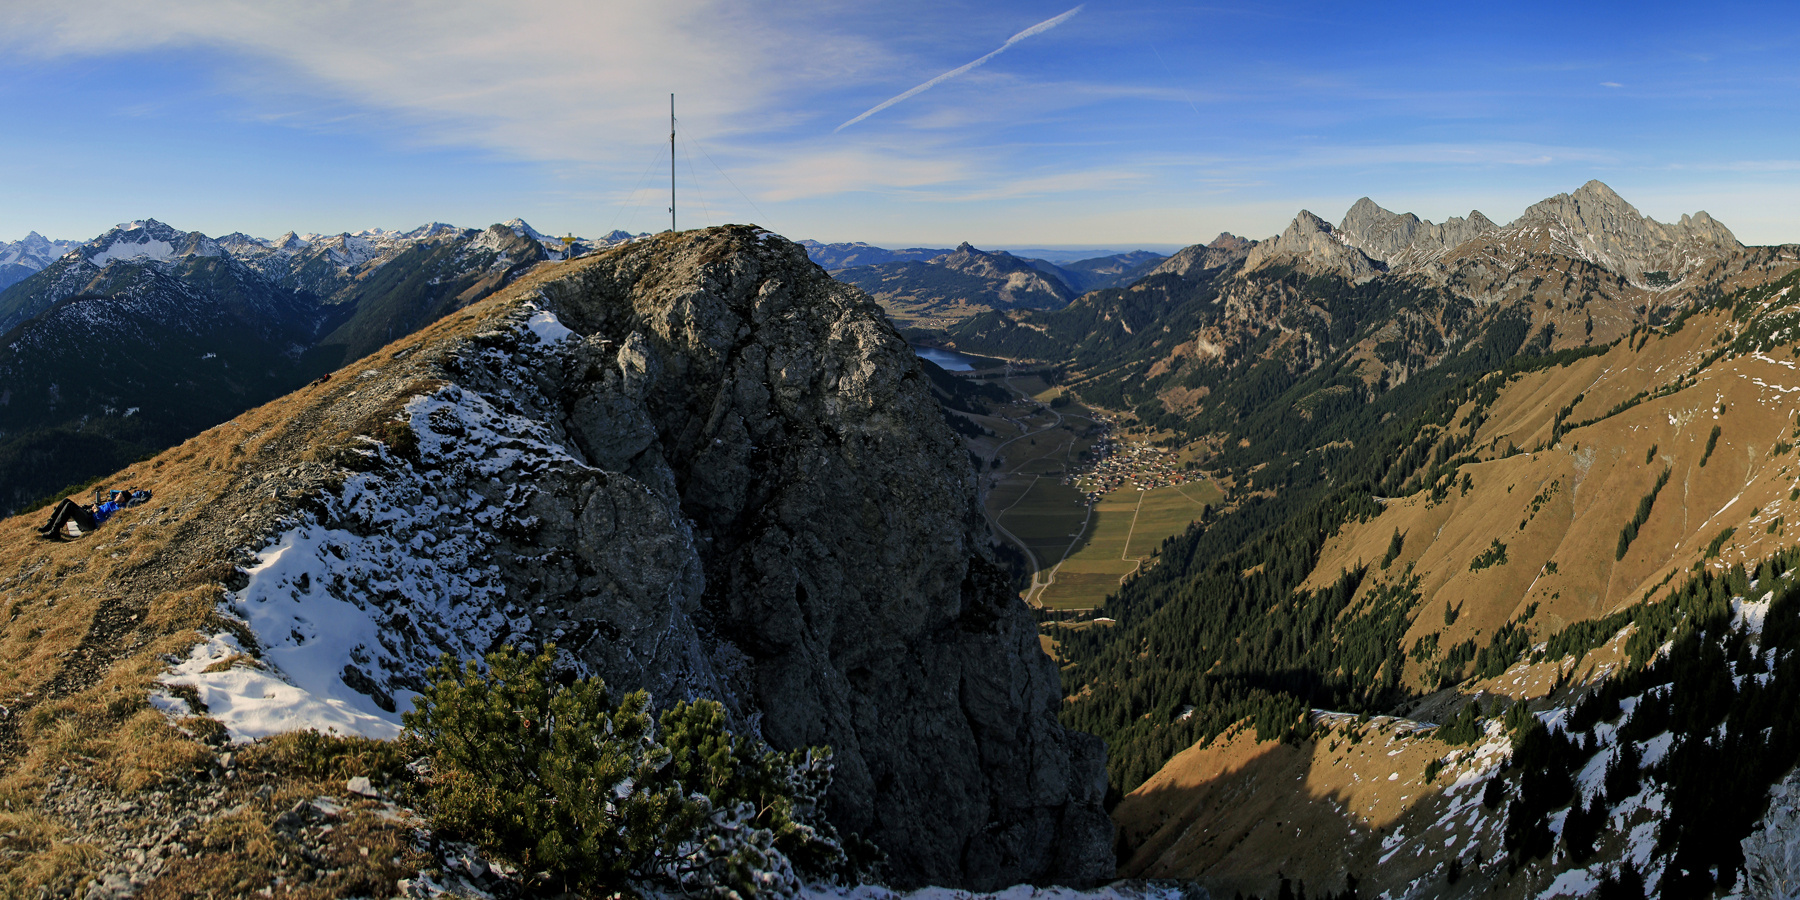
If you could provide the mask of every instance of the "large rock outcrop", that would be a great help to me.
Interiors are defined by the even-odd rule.
[[[836,825],[872,840],[888,854],[893,882],[989,889],[1026,881],[1089,883],[1112,876],[1111,825],[1104,812],[1104,746],[1058,724],[1059,674],[1039,648],[1035,622],[989,557],[969,454],[943,421],[916,358],[865,293],[830,279],[797,245],[748,227],[727,227],[645,240],[527,279],[457,322],[429,330],[358,373],[348,399],[398,411],[411,441],[314,456],[350,470],[337,478],[293,468],[307,482],[332,485],[311,511],[270,533],[231,600],[264,644],[265,657],[321,704],[355,711],[351,726],[381,733],[440,652],[466,658],[500,644],[557,645],[564,667],[623,689],[649,688],[661,704],[699,695],[724,701],[737,724],[782,748],[830,744],[837,760],[829,813]],[[234,732],[252,736],[224,696],[198,671],[186,680]]]
[[[988,887],[1035,879],[1089,880],[1111,875],[1110,826],[1101,810],[1104,750],[1095,738],[1064,730],[1054,719],[1061,689],[1052,663],[1038,650],[1035,624],[983,551],[985,535],[967,452],[943,423],[913,354],[865,294],[827,278],[797,245],[743,228],[726,228],[625,248],[544,289],[544,299],[586,343],[619,347],[619,364],[569,378],[560,386],[575,441],[603,468],[669,468],[707,577],[702,622],[746,658],[730,679],[744,708],[760,715],[763,734],[778,747],[830,743],[839,754],[833,818],[885,846],[902,881]],[[639,435],[621,448],[619,433]]]

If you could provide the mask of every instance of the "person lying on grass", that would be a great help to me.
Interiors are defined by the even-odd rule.
[[[111,490],[106,500],[91,506],[80,504],[68,498],[62,499],[52,512],[49,521],[38,529],[41,536],[47,539],[59,539],[69,522],[73,521],[81,533],[93,531],[114,515],[121,508],[137,505],[150,499],[149,491]]]

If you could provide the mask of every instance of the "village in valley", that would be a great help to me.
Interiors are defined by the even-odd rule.
[[[1105,494],[1129,487],[1139,492],[1188,483],[1190,477],[1176,461],[1176,455],[1167,449],[1139,441],[1129,441],[1116,444],[1107,436],[1101,436],[1088,450],[1089,457],[1085,464],[1074,467],[1062,483],[1074,486],[1085,494],[1090,504],[1098,502]],[[1093,417],[1106,429],[1102,435],[1110,435],[1112,418],[1097,414]]]
[[[1208,506],[1222,503],[1221,490],[1197,471],[1192,448],[1166,446],[1167,436],[1147,433],[1128,416],[1087,407],[1053,372],[989,359],[993,365],[952,373],[962,392],[980,393],[979,401],[945,404],[983,469],[984,504],[1002,560],[1010,564],[1027,603],[1047,612],[1098,615],[1110,593],[1153,561],[1163,541],[1200,520]]]

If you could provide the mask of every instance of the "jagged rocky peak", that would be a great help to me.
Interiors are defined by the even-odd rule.
[[[1227,232],[1221,232],[1214,240],[1205,246],[1209,249],[1231,252],[1242,250],[1246,251],[1257,242]]]
[[[291,420],[312,422],[322,443],[381,404],[400,413],[417,442],[414,461],[320,474],[318,512],[257,526],[260,558],[234,596],[272,663],[316,655],[292,680],[378,735],[398,730],[397,711],[439,653],[468,658],[505,642],[530,648],[554,642],[569,673],[601,676],[617,690],[649,689],[661,704],[702,695],[722,701],[738,727],[785,749],[830,744],[836,765],[828,816],[884,849],[895,884],[993,889],[1023,882],[1094,883],[1114,874],[1102,743],[1059,724],[1060,682],[1054,662],[1039,649],[1036,623],[992,559],[969,454],[944,421],[915,356],[872,299],[813,266],[802,247],[748,226],[730,226],[651,237],[529,276],[445,326],[417,334],[381,362],[358,363],[370,375],[292,396]],[[329,645],[309,636],[336,609],[365,609],[369,630]],[[232,702],[207,694],[213,713],[238,735]],[[379,591],[370,572],[403,587]]]
[[[1387,264],[1391,270],[1436,258],[1454,247],[1499,227],[1476,209],[1466,217],[1453,217],[1441,224],[1435,224],[1410,213],[1395,213],[1383,208],[1367,197],[1362,197],[1351,207],[1338,227],[1339,235],[1371,257]]]
[[[146,219],[118,225],[79,248],[78,253],[84,261],[99,268],[118,260],[141,262],[163,262],[193,256],[218,256],[224,253],[218,243],[200,232],[183,232],[155,219]]]
[[[832,815],[883,845],[904,881],[992,888],[1022,881],[1088,881],[1111,874],[1110,826],[1099,804],[1105,791],[1099,742],[1058,725],[1059,687],[1054,665],[1038,650],[1032,618],[989,558],[975,477],[961,444],[944,424],[913,354],[867,294],[826,276],[797,244],[745,227],[723,227],[630,244],[546,288],[544,295],[593,350],[620,356],[562,389],[576,394],[572,435],[596,460],[666,460],[705,571],[710,618],[747,666],[732,682],[745,708],[760,712],[762,732],[779,747],[829,743],[840,753]],[[614,449],[631,422],[654,429],[644,449]],[[622,393],[636,377],[641,400]]]
[[[1221,232],[1212,242],[1202,245],[1196,244],[1182,249],[1157,266],[1150,274],[1172,274],[1185,278],[1192,272],[1214,270],[1245,258],[1257,242],[1240,237],[1227,232]]]
[[[929,259],[930,263],[958,270],[966,269],[972,266],[991,267],[1017,260],[1007,251],[982,251],[964,240],[952,252]]]
[[[1331,224],[1307,210],[1302,210],[1279,236],[1260,242],[1248,252],[1245,267],[1246,272],[1277,264],[1290,264],[1313,274],[1336,274],[1357,283],[1365,282],[1381,274],[1385,269],[1384,264],[1368,255],[1335,232]]]
[[[1733,232],[1703,211],[1682,217],[1676,223],[1664,224],[1645,216],[1603,182],[1591,180],[1572,193],[1559,194],[1531,206],[1506,231],[1518,233],[1533,230],[1546,233],[1558,249],[1637,279],[1645,272],[1662,271],[1674,276],[1703,260],[1715,259],[1743,249]]]

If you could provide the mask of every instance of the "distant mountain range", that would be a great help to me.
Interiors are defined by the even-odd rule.
[[[289,233],[272,240],[236,233],[217,238],[180,230],[152,219],[123,224],[86,243],[50,242],[34,235],[6,249],[13,266],[33,270],[0,293],[0,510],[12,510],[59,486],[75,483],[172,444],[281,394],[486,296],[532,265],[618,243],[631,235],[567,241],[543,235],[518,218],[480,231],[435,222],[404,233],[377,229],[333,235]]]
[[[1714,293],[1749,272],[1763,272],[1783,251],[1743,247],[1726,227],[1702,211],[1667,224],[1646,217],[1602,182],[1591,181],[1576,190],[1544,199],[1504,226],[1475,211],[1440,224],[1383,208],[1367,197],[1356,202],[1336,226],[1303,209],[1280,234],[1257,242],[1226,234],[1208,244],[1188,247],[1121,287],[1093,290],[1064,307],[1004,307],[948,325],[944,335],[954,347],[976,353],[1106,365],[1106,374],[1083,392],[1088,399],[1198,434],[1197,413],[1219,405],[1218,391],[1248,366],[1276,357],[1294,378],[1338,356],[1366,384],[1399,384],[1467,349],[1470,342],[1505,336],[1502,358],[1523,350],[1535,353],[1605,344],[1636,328],[1666,322],[1697,293]]]
[[[12,243],[0,242],[0,291],[42,269],[78,244],[73,241],[51,241],[32,231],[22,240]]]
[[[1006,251],[982,251],[965,242],[954,249],[911,248],[891,250],[862,243],[823,244],[816,241],[802,241],[811,259],[840,280],[857,285],[879,300],[900,303],[913,310],[956,308],[1012,309],[1017,308],[1058,309],[1087,291],[1128,284],[1157,267],[1166,257],[1142,250],[1055,263],[1045,259],[1018,256]]]

